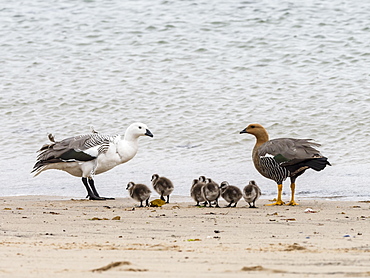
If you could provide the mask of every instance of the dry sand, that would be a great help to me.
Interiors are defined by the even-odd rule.
[[[171,203],[159,208],[132,208],[138,204],[130,199],[120,199],[105,201],[72,200],[68,198],[44,196],[0,197],[0,235],[0,277],[222,277],[370,277],[370,202],[346,202],[304,199],[298,200],[301,205],[294,207],[276,207],[264,206],[269,200],[259,200],[257,209],[250,209],[242,199],[236,208],[195,208],[191,198],[173,197]],[[305,212],[308,207],[312,212]],[[227,203],[221,201],[222,207]]]

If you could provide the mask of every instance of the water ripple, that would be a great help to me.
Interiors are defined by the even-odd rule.
[[[271,137],[292,137],[313,138],[322,144],[322,150],[339,168],[364,162],[364,154],[370,151],[369,135],[370,99],[368,88],[370,53],[368,49],[370,4],[344,1],[297,2],[285,1],[184,1],[180,2],[162,1],[48,1],[35,0],[27,5],[12,1],[3,4],[0,20],[0,45],[3,55],[0,72],[2,93],[0,97],[1,141],[6,148],[1,155],[3,159],[18,158],[26,154],[31,165],[35,150],[45,142],[47,132],[57,133],[57,138],[88,132],[90,125],[105,133],[122,133],[132,121],[145,121],[153,130],[155,140],[143,142],[148,161],[157,161],[157,157],[166,157],[157,166],[182,160],[187,167],[194,161],[201,163],[204,169],[229,169],[237,180],[240,170],[249,163],[254,138],[239,136],[238,132],[250,122],[262,123],[269,130]]]

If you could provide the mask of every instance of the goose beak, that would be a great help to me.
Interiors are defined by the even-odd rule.
[[[147,130],[146,128],[146,132],[145,135],[151,137],[153,137],[153,135],[148,128]]]
[[[240,131],[240,134],[247,133],[246,129],[242,129],[244,130]]]

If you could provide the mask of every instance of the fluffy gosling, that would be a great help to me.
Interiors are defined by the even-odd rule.
[[[202,194],[202,188],[205,184],[206,183],[198,180],[199,179],[194,179],[192,185],[190,192],[191,197],[196,201],[196,206],[197,206],[201,205],[198,203],[202,202],[205,202],[205,200]]]
[[[130,195],[130,197],[139,202],[140,202],[140,207],[143,207],[143,201],[145,201],[145,206],[149,206],[149,200],[151,193],[151,191],[146,185],[142,184],[136,184],[133,182],[129,182],[127,185],[126,190],[128,190]]]
[[[218,200],[218,199],[220,196],[220,192],[219,185],[211,179],[209,177],[207,180],[206,178],[206,183],[202,188],[202,195],[205,200],[205,202],[208,202],[210,208],[211,206],[212,208],[212,202],[215,202],[215,207],[219,207]]]
[[[161,196],[160,199],[169,203],[170,194],[173,192],[174,188],[173,183],[168,178],[164,177],[159,177],[159,175],[157,174],[153,174],[151,179],[154,190]],[[164,196],[167,196],[167,202],[164,197]]]
[[[236,206],[238,202],[242,197],[242,193],[240,189],[238,187],[231,185],[226,181],[223,181],[220,185],[220,189],[222,198],[229,203],[227,206],[228,207],[236,207]],[[235,204],[232,206],[233,202]]]
[[[243,192],[243,196],[245,200],[249,205],[250,208],[256,208],[255,203],[259,198],[261,195],[261,191],[260,189],[254,180],[251,180],[248,185],[244,187]]]

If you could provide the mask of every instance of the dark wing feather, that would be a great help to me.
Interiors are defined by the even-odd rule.
[[[53,142],[50,144],[44,144],[39,151],[39,155],[37,156],[37,160],[33,168],[32,172],[36,172],[40,169],[47,165],[60,162],[73,161],[87,161],[95,159],[100,153],[106,152],[109,147],[109,143],[113,141],[115,137],[108,136],[95,133],[91,134],[83,135],[67,138],[61,141],[57,142]]]
[[[96,157],[86,153],[82,151],[77,151],[73,149],[70,149],[59,156],[60,159],[64,161],[88,161],[93,159],[96,158]]]
[[[95,133],[83,135],[67,138],[61,141],[57,142],[52,142],[51,144],[47,144],[41,147],[40,152],[37,158],[37,161],[34,167],[33,171],[35,171],[39,168],[47,164],[59,162],[64,161],[87,161],[95,159],[100,153],[106,152],[109,147],[110,142],[114,141],[116,136],[111,136]]]
[[[314,148],[320,146],[320,144],[310,141],[313,139],[305,139],[283,138],[274,139],[267,142],[260,146],[258,153],[259,156],[273,156],[278,163],[292,163],[294,164],[300,161],[317,157],[321,157],[320,152]]]

